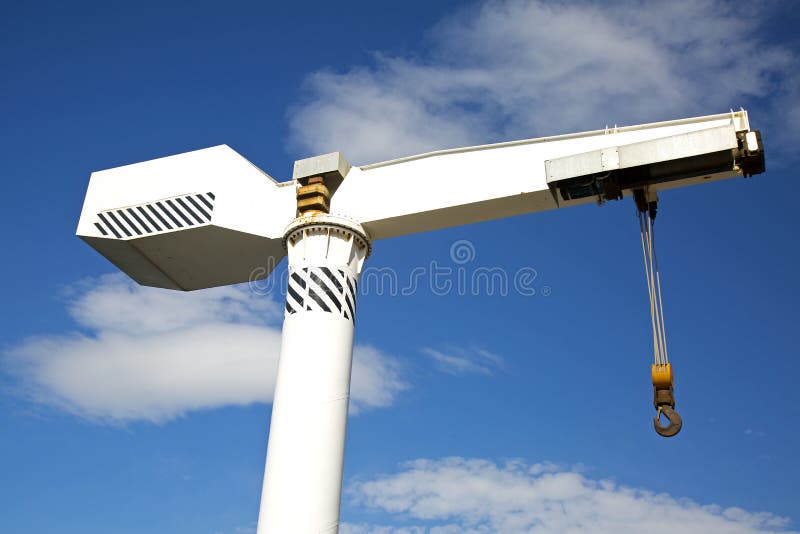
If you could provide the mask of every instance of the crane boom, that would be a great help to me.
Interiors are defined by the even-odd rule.
[[[733,152],[742,146],[736,132],[750,132],[747,111],[650,124],[428,153],[352,169],[332,200],[331,211],[359,220],[373,239],[378,239],[581,204],[596,200],[604,201],[630,194],[633,188],[648,185],[654,190],[690,185],[709,180],[742,176],[741,162]]]
[[[751,130],[746,110],[738,112],[434,152],[353,168],[337,153],[295,162],[295,180],[279,183],[225,145],[93,173],[76,234],[140,284],[188,291],[266,277],[284,256],[283,234],[296,213],[296,187],[313,174],[337,176],[330,204],[330,212],[358,221],[373,240],[599,201],[628,197],[634,189],[647,186],[653,191],[763,172],[765,163],[759,133]]]

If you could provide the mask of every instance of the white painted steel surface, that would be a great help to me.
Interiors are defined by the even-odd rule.
[[[279,240],[285,226],[295,215],[295,182],[277,183],[226,145],[98,172],[92,174],[77,234],[140,284],[187,290],[231,284],[266,276],[285,255]],[[331,212],[359,221],[373,240],[592,202],[592,198],[563,201],[551,188],[552,182],[577,172],[621,168],[710,153],[737,144],[735,133],[751,129],[746,110],[724,114],[429,153],[351,169],[331,200]],[[210,220],[196,226],[145,235],[105,236],[97,226],[98,213],[135,207],[181,195],[210,193],[217,196]],[[652,189],[661,190],[741,175],[741,171],[734,170],[655,184]],[[300,175],[325,162],[324,168],[347,170],[343,157],[336,153],[299,162]],[[746,136],[748,146],[757,144],[755,135]]]
[[[229,147],[223,145],[210,148],[92,173],[76,234],[135,280],[144,285],[185,290],[232,284],[265,277],[285,255],[281,242],[283,229],[295,214],[294,188],[289,184],[279,184]],[[167,232],[165,226],[149,208],[143,208],[164,231],[121,237],[103,235],[96,225],[99,213],[134,207],[145,225],[152,226],[137,208],[151,205],[172,228]],[[163,210],[155,206],[158,201],[195,194],[214,195],[213,210],[207,223],[190,225],[173,209],[162,201]],[[142,226],[130,216],[134,226]],[[170,219],[169,215],[173,216],[180,226]],[[198,222],[186,214],[190,222]]]
[[[731,125],[724,126],[676,135],[665,138],[611,147],[545,161],[547,182],[552,183],[575,177],[701,155],[737,148],[738,144],[735,128]]]
[[[269,436],[269,440],[257,534],[303,534],[334,533],[338,531],[346,426],[349,398],[353,340],[355,303],[355,284],[368,251],[366,240],[357,224],[324,215],[307,219],[300,219],[289,228],[287,235],[291,297],[287,296],[287,306]]]
[[[557,202],[548,185],[545,165],[546,161],[588,152],[650,141],[659,153],[669,152],[671,147],[681,144],[671,137],[733,125],[733,131],[749,130],[747,111],[560,136],[436,152],[352,169],[331,202],[331,211],[359,220],[373,239],[379,239],[523,214],[583,203],[588,201]],[[697,183],[703,180],[686,180],[681,185]]]

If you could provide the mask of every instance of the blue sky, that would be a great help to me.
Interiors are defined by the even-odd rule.
[[[184,294],[138,288],[73,235],[90,172],[225,143],[280,180],[288,179],[295,159],[336,149],[356,165],[426,150],[716,113],[745,106],[767,145],[767,174],[663,193],[658,234],[670,352],[684,429],[676,439],[660,439],[652,430],[648,307],[634,209],[628,201],[556,211],[377,242],[368,268],[393,268],[401,282],[432,261],[469,273],[480,267],[535,270],[535,295],[437,294],[424,286],[408,295],[379,294],[366,288],[360,298],[343,501],[343,533],[554,532],[786,532],[800,530],[800,469],[795,376],[800,375],[796,337],[798,282],[794,189],[799,128],[797,10],[787,1],[748,6],[707,1],[666,3],[394,2],[308,3],[8,3],[0,20],[0,172],[4,197],[3,320],[0,337],[0,531],[12,533],[253,533],[260,494],[280,325],[281,294],[257,295],[244,286]],[[456,263],[453,245],[468,246],[470,262]]]

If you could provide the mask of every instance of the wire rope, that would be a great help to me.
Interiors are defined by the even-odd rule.
[[[639,220],[641,240],[650,307],[652,334],[653,332],[654,363],[658,365],[666,365],[668,361],[668,356],[661,283],[655,244],[654,223],[648,213],[640,211],[638,214]]]

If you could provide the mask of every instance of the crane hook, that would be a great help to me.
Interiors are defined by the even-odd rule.
[[[654,430],[660,435],[664,437],[672,437],[679,433],[682,427],[682,420],[680,416],[673,408],[668,405],[660,406],[659,405],[657,414],[654,420]],[[666,426],[662,426],[660,420],[662,412],[670,423]]]
[[[675,411],[674,382],[671,363],[665,364],[653,364],[651,370],[654,394],[653,403],[657,411],[656,417],[654,419],[654,428],[657,433],[663,437],[672,437],[680,432],[682,425],[682,420],[679,414]],[[663,412],[669,423],[666,427],[661,425],[661,416]]]

